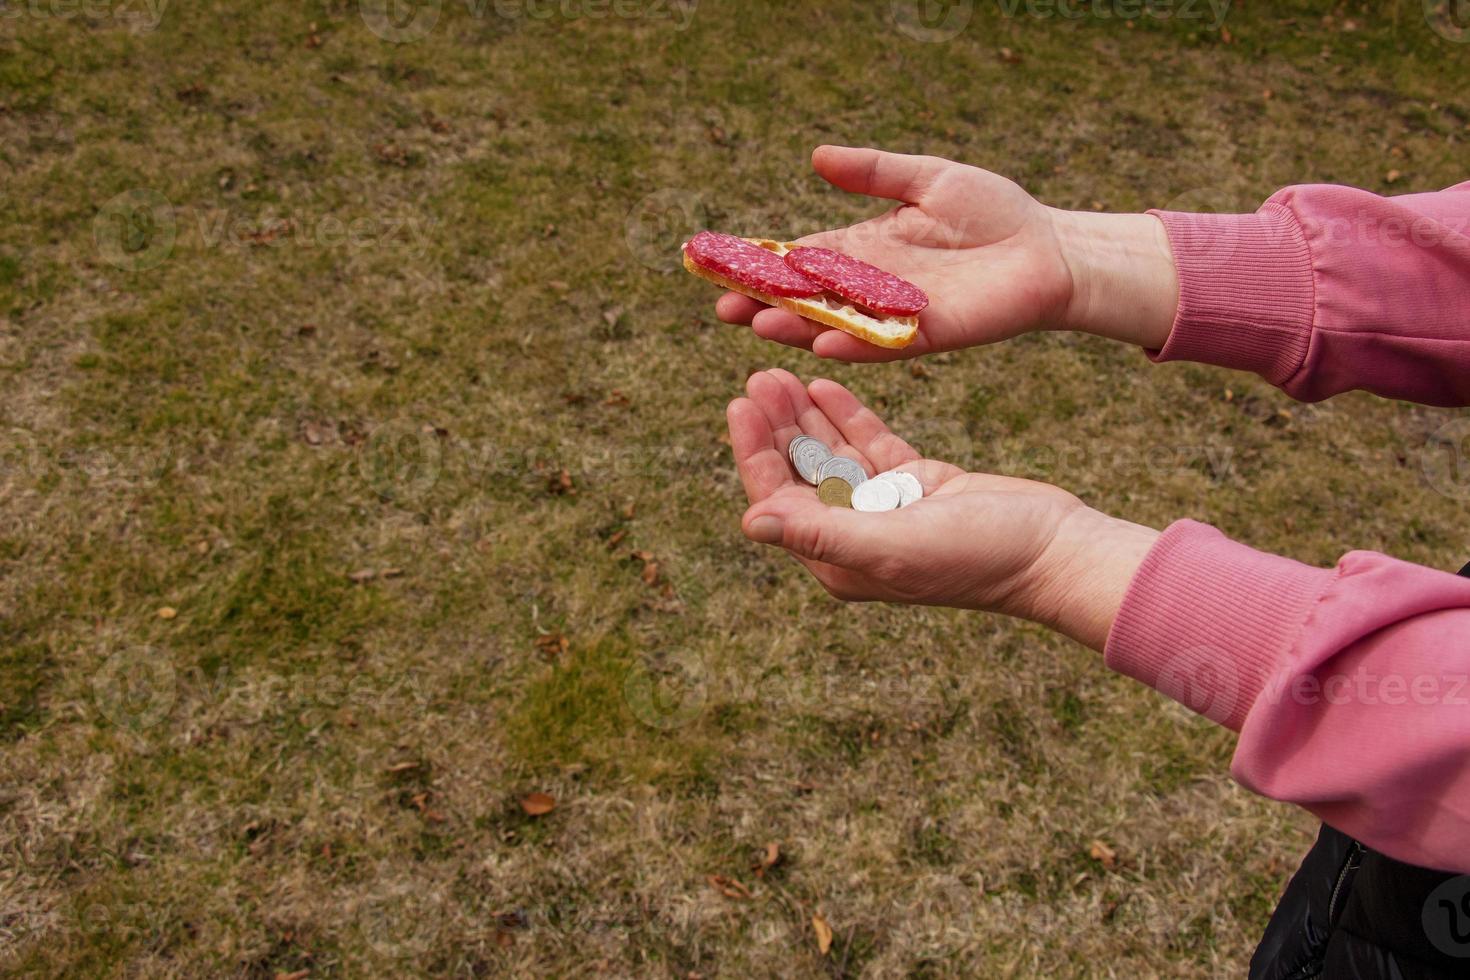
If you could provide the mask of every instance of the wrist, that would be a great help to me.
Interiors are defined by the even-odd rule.
[[[1101,652],[1134,576],[1161,533],[1157,530],[1117,519],[1085,506],[1074,509],[1063,518],[1044,551],[1032,565],[1029,584],[1026,616]]]
[[[1060,326],[1152,349],[1162,348],[1172,328],[1179,301],[1179,283],[1172,250],[1163,222],[1149,214],[1107,214],[1053,210],[1051,215],[1062,256],[1072,278],[1072,293]]]

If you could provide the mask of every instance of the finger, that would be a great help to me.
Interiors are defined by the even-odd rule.
[[[870,476],[876,472],[869,458],[856,446],[845,438],[841,430],[812,400],[805,385],[791,372],[777,368],[766,372],[781,383],[800,430],[821,440],[836,454],[847,456],[861,462]]]
[[[813,494],[793,494],[774,496],[752,505],[743,517],[742,529],[751,540],[765,544],[779,545],[799,558],[861,573],[905,545],[901,540],[888,540],[902,533],[900,522],[871,519],[875,516],[844,508],[832,507],[819,501]]]
[[[785,386],[773,370],[755,372],[747,379],[746,388],[748,396],[763,412],[772,435],[775,450],[783,453],[787,452],[790,442],[804,432],[798,421]]]
[[[770,308],[765,304],[739,293],[729,292],[720,297],[715,306],[715,311],[718,318],[724,322],[732,324],[750,324],[757,313]]]
[[[813,165],[818,174],[835,186],[851,192],[895,200],[910,204],[920,204],[941,172],[956,165],[939,157],[902,155],[873,149],[823,145],[813,152]]]
[[[827,379],[816,379],[807,388],[813,402],[842,433],[844,439],[859,450],[880,470],[887,470],[920,458],[920,454],[887,427],[885,423],[846,388],[838,383]]]
[[[793,347],[810,350],[815,339],[827,330],[823,327],[785,310],[770,308],[757,314],[751,322],[753,331],[757,336]]]
[[[813,340],[811,351],[819,357],[851,363],[868,363],[885,362],[916,357],[930,352],[932,348],[922,330],[910,345],[899,349],[882,348],[839,330],[825,331]]]
[[[771,430],[765,412],[750,399],[733,400],[726,409],[732,450],[743,486],[749,501],[754,503],[767,499],[777,490],[794,482],[784,454],[776,448]]]

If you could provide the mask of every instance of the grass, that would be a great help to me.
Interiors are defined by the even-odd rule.
[[[1221,32],[1184,20],[1007,16],[988,3],[947,43],[920,43],[894,30],[887,5],[703,3],[639,7],[636,18],[447,2],[423,38],[395,45],[373,34],[355,2],[167,4],[155,30],[127,17],[147,4],[67,17],[21,6],[0,21],[0,376],[0,854],[0,965],[19,975],[310,976],[1239,976],[1313,823],[1229,783],[1230,737],[1103,668],[1096,656],[1025,625],[945,610],[839,606],[787,561],[744,543],[720,413],[750,370],[775,364],[848,382],[936,456],[1061,483],[1109,512],[1154,525],[1196,516],[1258,546],[1323,564],[1358,546],[1445,568],[1470,554],[1463,504],[1428,487],[1417,460],[1450,414],[1357,395],[1300,407],[1259,381],[1058,334],[927,360],[925,367],[821,365],[713,321],[710,293],[669,260],[680,234],[701,223],[743,233],[809,232],[873,210],[819,185],[805,162],[815,142],[869,143],[960,158],[1016,177],[1046,202],[1073,208],[1250,207],[1282,184],[1326,179],[1400,193],[1463,180],[1465,49],[1429,29],[1419,4],[1235,4]],[[534,790],[558,799],[550,815],[528,817],[517,801]],[[810,923],[817,912],[833,925],[833,950],[821,956]],[[751,897],[727,898],[708,876],[736,879]],[[1094,838],[1117,850],[1111,869],[1088,855]],[[781,861],[754,874],[769,841]]]

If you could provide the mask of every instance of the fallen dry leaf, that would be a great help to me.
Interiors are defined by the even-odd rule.
[[[833,939],[833,933],[831,927],[820,914],[813,914],[812,923],[816,936],[818,948],[821,955],[826,956],[830,951]]]
[[[763,878],[766,872],[775,866],[781,858],[778,842],[769,842],[766,846],[765,852],[761,859],[752,867],[758,878]]]
[[[380,579],[391,579],[401,577],[404,573],[402,568],[388,568],[386,569],[361,569],[347,574],[348,579],[357,585]]]
[[[1387,183],[1395,183],[1402,177],[1402,173],[1397,169],[1392,169],[1387,172],[1385,179]]]
[[[546,659],[554,659],[568,652],[570,642],[562,633],[551,633],[536,637],[536,646]]]
[[[1089,854],[1092,859],[1100,862],[1106,870],[1112,870],[1117,866],[1117,852],[1104,842],[1100,840],[1095,840],[1090,843]]]
[[[381,143],[373,146],[373,152],[380,161],[384,163],[401,167],[408,167],[412,162],[412,156],[406,149],[389,143]]]
[[[564,468],[549,477],[547,485],[548,492],[554,495],[576,495],[572,476],[568,470]]]
[[[166,606],[158,609],[157,614],[158,618],[165,620],[171,620],[177,618],[177,610],[173,607]]]
[[[421,763],[409,761],[397,763],[388,767],[386,771],[391,774],[396,774],[413,770],[418,769]]]
[[[1022,60],[1022,56],[1016,53],[1007,47],[1002,47],[999,51],[1000,58],[1004,63],[1011,64],[1019,64]]]
[[[544,815],[553,811],[557,804],[555,798],[545,793],[533,792],[523,797],[520,801],[520,806],[526,814],[534,817]]]
[[[276,980],[303,980],[310,976],[310,969],[304,969],[288,973],[282,972],[277,972],[274,976]]]
[[[707,875],[707,881],[727,898],[736,899],[749,899],[751,895],[748,889],[735,879],[720,875]]]

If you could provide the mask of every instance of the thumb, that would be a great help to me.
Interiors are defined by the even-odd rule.
[[[742,522],[744,533],[755,542],[780,546],[802,558],[846,568],[867,568],[902,545],[894,539],[898,536],[897,512],[861,513],[849,509],[830,506],[812,497],[792,496],[765,500],[749,508]]]
[[[812,161],[816,172],[834,186],[855,193],[894,200],[909,204],[918,204],[940,173],[953,164],[939,157],[896,154],[871,148],[860,148],[825,145],[814,150]]]

